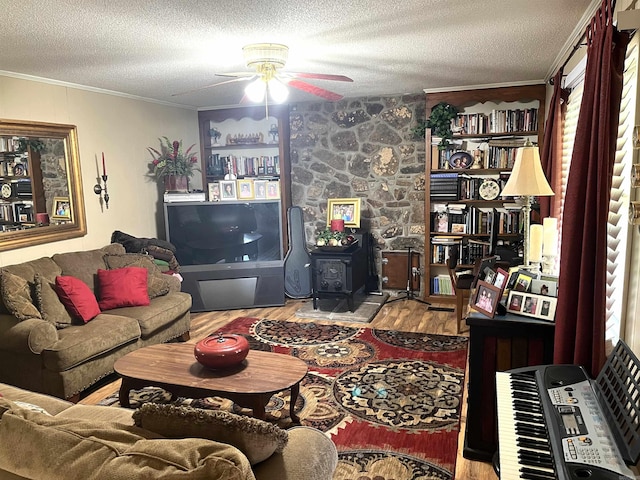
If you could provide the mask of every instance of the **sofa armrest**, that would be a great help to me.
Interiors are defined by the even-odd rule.
[[[174,292],[180,292],[181,290],[181,281],[176,276],[168,274],[166,274],[168,285],[169,283],[169,293]]]
[[[45,349],[51,346],[58,341],[58,336],[57,331],[54,325],[41,319],[33,318],[18,322],[8,328],[3,328],[0,332],[0,349],[17,353],[29,353],[39,354]],[[3,326],[6,326],[6,322],[3,322]]]
[[[254,474],[257,480],[332,480],[338,461],[337,450],[333,442],[321,431],[310,427],[301,426],[288,429],[288,442],[282,453],[276,453],[263,462],[253,466]]]

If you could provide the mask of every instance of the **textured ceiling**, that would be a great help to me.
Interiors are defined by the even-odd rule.
[[[310,82],[348,97],[417,93],[429,89],[545,80],[586,13],[593,9],[591,0],[409,0],[394,2],[378,0],[358,1],[306,0],[255,1],[237,0],[230,2],[195,0],[4,0],[0,26],[0,72],[11,72],[200,108],[237,105],[243,94],[244,83],[235,83],[177,96],[171,95],[226,80],[213,74],[248,70],[243,63],[242,46],[256,41],[288,44],[289,56],[285,71],[344,74],[355,80],[352,84],[315,80]],[[317,97],[293,90],[289,101],[313,101]]]

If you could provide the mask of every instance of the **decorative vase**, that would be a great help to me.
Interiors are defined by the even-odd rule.
[[[219,369],[228,368],[239,364],[247,357],[249,350],[249,344],[246,338],[240,335],[230,334],[221,334],[208,337],[198,342],[194,348],[194,354],[197,361],[204,366],[211,369]]]
[[[179,193],[188,192],[188,177],[184,176],[169,175],[164,177],[165,193]]]

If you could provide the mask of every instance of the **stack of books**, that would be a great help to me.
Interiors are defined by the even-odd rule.
[[[454,201],[458,199],[459,190],[458,185],[458,173],[432,173],[430,176],[430,196],[433,202],[442,201]]]

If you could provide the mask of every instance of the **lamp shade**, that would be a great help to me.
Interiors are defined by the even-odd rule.
[[[502,197],[511,196],[552,196],[554,193],[547,180],[542,169],[538,147],[529,144],[522,147],[518,148],[513,168],[510,176],[501,193]]]

